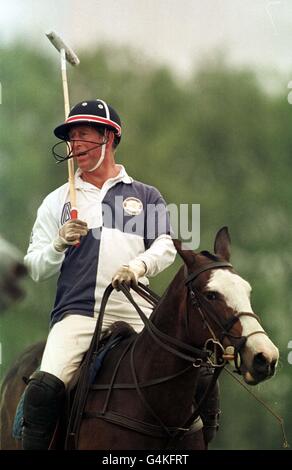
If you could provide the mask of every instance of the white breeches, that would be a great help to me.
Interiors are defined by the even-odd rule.
[[[96,325],[96,318],[79,315],[68,315],[54,325],[49,333],[40,368],[40,370],[54,375],[64,382],[66,387],[77,370],[82,360],[84,353],[88,350]]]

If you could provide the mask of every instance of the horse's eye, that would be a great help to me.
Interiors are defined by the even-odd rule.
[[[213,301],[218,299],[218,293],[214,291],[207,291],[205,294],[206,298],[209,300]]]

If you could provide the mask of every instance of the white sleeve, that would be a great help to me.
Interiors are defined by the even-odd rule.
[[[174,262],[175,258],[177,252],[173,243],[171,236],[166,234],[162,234],[157,238],[154,241],[148,249],[143,253],[139,255],[135,258],[135,261],[142,261],[146,264],[147,268],[145,275],[151,277],[156,275],[165,269]]]
[[[28,269],[31,277],[36,282],[47,279],[58,272],[61,266],[65,256],[64,252],[57,252],[52,244],[58,233],[59,227],[57,222],[45,201],[44,201],[38,210],[37,218],[33,227],[31,239],[24,262]]]

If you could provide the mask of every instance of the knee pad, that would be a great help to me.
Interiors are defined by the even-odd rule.
[[[22,440],[24,450],[48,450],[61,410],[65,395],[65,387],[63,382],[53,375],[48,373],[39,371],[34,373],[30,378],[24,396],[24,402],[23,406],[24,422]]]
[[[63,382],[53,375],[46,372],[37,371],[29,378],[29,382],[26,389],[24,399],[24,417],[25,425],[30,423],[44,425],[55,422],[59,415],[62,404],[65,394],[65,387]]]

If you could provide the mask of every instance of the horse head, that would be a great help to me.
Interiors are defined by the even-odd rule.
[[[230,239],[227,227],[223,227],[218,232],[215,238],[214,249],[214,254],[204,251],[198,253],[183,249],[181,242],[174,241],[177,250],[185,264],[185,282],[188,290],[187,317],[189,336],[193,335],[195,343],[207,348],[220,349],[222,358],[228,358],[228,351],[231,351],[237,370],[243,377],[246,383],[254,385],[274,375],[279,357],[278,349],[272,342],[262,327],[259,318],[253,311],[250,299],[251,285],[238,274],[230,263]],[[199,324],[196,314],[200,316]]]

